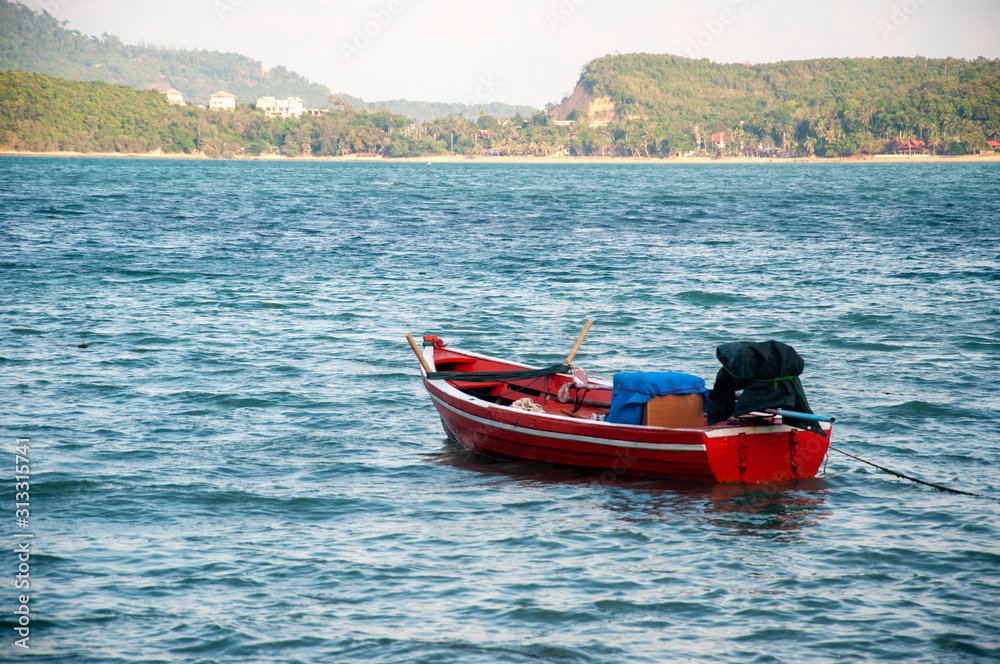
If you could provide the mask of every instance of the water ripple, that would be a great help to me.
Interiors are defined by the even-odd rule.
[[[455,345],[538,364],[561,361],[587,316],[597,321],[576,361],[594,371],[679,370],[713,379],[716,345],[735,340],[777,338],[793,344],[807,360],[803,382],[815,409],[837,415],[834,443],[889,467],[977,492],[1000,496],[997,425],[1000,420],[1000,235],[994,198],[1000,182],[995,165],[558,166],[210,162],[0,158],[0,361],[2,434],[31,437],[33,658],[45,662],[509,662],[816,661],[992,662],[1000,658],[1000,629],[992,618],[1000,589],[997,511],[993,502],[932,491],[834,454],[819,478],[789,486],[719,486],[622,476],[609,483],[598,472],[483,459],[447,440],[420,385],[404,333],[439,333]]]

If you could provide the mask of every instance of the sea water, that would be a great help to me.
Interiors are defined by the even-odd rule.
[[[299,163],[7,157],[0,160],[0,533],[1,658],[51,662],[450,662],[994,662],[1000,654],[1000,217],[998,164],[539,165],[459,163]],[[445,437],[404,336],[432,333],[461,348],[540,365],[564,359],[587,318],[595,321],[575,363],[596,373],[672,369],[715,379],[717,344],[774,338],[793,345],[807,362],[802,381],[814,411],[835,416],[834,446],[897,471],[988,497],[953,495],[903,480],[832,451],[818,478],[787,485],[725,486],[591,473],[541,464],[498,462],[469,453]],[[18,464],[30,466],[30,496],[14,497]],[[16,460],[16,440],[27,438],[25,463]],[[29,641],[16,644],[27,611]],[[24,564],[30,589],[14,587]]]

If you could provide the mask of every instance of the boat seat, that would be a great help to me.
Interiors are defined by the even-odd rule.
[[[438,365],[450,364],[457,365],[468,365],[473,364],[477,361],[472,358],[443,358],[439,359],[435,359],[435,364]]]
[[[488,382],[466,381],[453,379],[447,381],[460,389],[493,389],[503,387],[507,384],[500,382]]]

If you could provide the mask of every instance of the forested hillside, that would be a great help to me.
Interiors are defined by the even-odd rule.
[[[63,27],[61,23],[47,13],[36,13],[21,4],[0,0],[0,69],[40,73],[73,80],[96,80],[126,85],[140,89],[178,89],[190,103],[207,104],[211,94],[223,89],[235,95],[241,102],[253,104],[259,96],[289,97],[296,96],[303,99],[308,108],[327,107],[330,90],[282,67],[265,70],[261,62],[238,54],[196,50],[185,50],[126,44],[113,35],[91,37]],[[365,103],[355,97],[337,94],[356,107]]]
[[[836,154],[877,153],[887,151],[891,140],[919,139],[939,147],[943,152],[979,150],[1000,136],[1000,61],[914,58],[830,59],[759,64],[722,64],[667,55],[633,54],[610,56],[595,60],[586,65],[579,84],[594,97],[610,97],[619,121],[632,122],[636,133],[646,134],[649,143],[673,143],[673,152],[695,147],[692,139],[698,124],[701,136],[724,131],[732,148],[763,143],[785,148],[796,154]]]
[[[370,154],[400,157],[452,153],[470,155],[495,154],[548,154],[567,137],[567,129],[553,126],[549,117],[540,112],[526,120],[519,115],[506,122],[485,114],[474,121],[461,117],[450,117],[420,124],[407,117],[384,110],[360,110],[342,102],[321,116],[304,115],[300,118],[272,118],[242,103],[233,111],[215,111],[192,106],[172,106],[160,93],[101,82],[79,82],[23,72],[0,72],[0,150],[54,152],[59,151],[121,153],[185,153],[227,157],[265,154],[331,156]]]
[[[265,72],[259,63],[241,55],[124,45],[115,36],[89,37],[67,29],[46,13],[36,14],[22,5],[0,0],[0,71],[0,92],[0,148],[29,151],[138,152],[200,152],[211,156],[272,153],[326,155],[376,153],[397,157],[444,153],[468,155],[672,156],[680,154],[831,157],[911,151],[953,155],[990,150],[989,141],[1000,141],[1000,61],[914,58],[832,59],[759,64],[722,64],[667,55],[640,54],[607,56],[586,64],[573,98],[545,113],[503,104],[462,105],[401,100],[372,104],[338,94],[329,114],[274,120],[251,108],[258,96],[299,96],[311,108],[328,107],[330,91],[280,67]],[[232,113],[214,113],[191,106],[171,106],[152,88],[181,90],[190,102],[204,102],[220,88],[235,94],[242,104]],[[53,72],[62,78],[26,73]]]
[[[324,115],[289,119],[271,118],[241,103],[235,111],[214,111],[192,106],[170,106],[160,93],[100,82],[79,82],[23,72],[0,72],[0,150],[30,151],[133,152],[203,153],[209,156],[234,156],[242,154],[333,155],[386,151],[395,138],[400,144],[394,150],[409,150],[408,139],[399,130],[412,124],[408,118],[383,111],[365,114],[347,106]],[[443,145],[425,146],[428,151],[443,151]]]

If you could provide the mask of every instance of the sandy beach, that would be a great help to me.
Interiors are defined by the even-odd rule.
[[[430,163],[484,163],[549,164],[776,164],[798,163],[819,164],[854,163],[926,163],[991,162],[1000,163],[1000,152],[975,155],[951,156],[919,155],[870,155],[840,158],[827,158],[819,157],[797,158],[707,157],[688,157],[652,158],[632,157],[576,157],[556,156],[542,157],[520,156],[483,156],[437,155],[418,157],[392,158],[365,155],[329,156],[308,156],[288,157],[276,155],[250,156],[239,156],[229,159],[235,161],[276,161],[299,162],[329,161],[333,162]],[[202,154],[152,152],[148,153],[62,152],[0,151],[0,156],[161,159],[205,160],[214,159]]]

